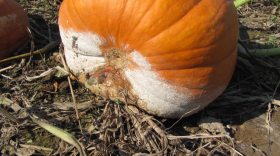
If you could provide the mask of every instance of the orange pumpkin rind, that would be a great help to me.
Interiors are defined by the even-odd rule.
[[[94,93],[113,100],[118,99],[123,102],[126,95],[128,103],[133,104],[154,115],[167,118],[179,118],[183,115],[188,116],[197,112],[205,107],[222,93],[227,86],[234,71],[237,55],[238,25],[237,12],[231,0],[193,0],[189,1],[181,0],[176,1],[170,0],[137,1],[131,0],[92,0],[88,1],[82,0],[66,0],[61,5],[59,17],[60,34],[65,47],[65,58],[69,67],[82,83]]]

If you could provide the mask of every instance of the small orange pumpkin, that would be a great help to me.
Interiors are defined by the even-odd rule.
[[[24,10],[19,3],[14,0],[0,0],[0,60],[5,58],[9,56],[11,53],[20,48],[28,42],[29,38],[29,34],[27,28],[30,26],[28,18]]]
[[[235,69],[237,54],[237,43],[239,31],[238,26],[238,16],[232,0],[147,0],[143,1],[139,0],[64,0],[59,11],[59,24],[61,37],[65,47],[65,55],[68,66],[83,84],[93,92],[104,97],[124,101],[126,97],[128,103],[133,104],[152,114],[162,117],[171,118],[178,118],[183,115],[188,116],[197,112],[205,107],[222,93],[228,84]]]

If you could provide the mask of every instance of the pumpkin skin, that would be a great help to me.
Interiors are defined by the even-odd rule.
[[[30,26],[28,18],[24,10],[19,3],[14,0],[0,0],[0,60],[5,58],[12,54],[11,53],[25,45],[28,42],[29,38],[29,34],[27,28]]]
[[[125,94],[128,103],[133,104],[154,115],[167,118],[180,118],[183,114],[184,117],[194,114],[205,107],[222,93],[230,81],[235,68],[237,56],[237,42],[239,33],[237,12],[231,0],[148,0],[144,1],[136,0],[64,0],[59,11],[59,21],[60,33],[64,47],[66,62],[71,70],[85,86],[93,92],[106,98],[124,100]]]

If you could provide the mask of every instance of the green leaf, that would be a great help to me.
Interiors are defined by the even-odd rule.
[[[120,104],[121,103],[118,99],[114,99],[114,100],[116,104]]]
[[[59,72],[56,74],[54,75],[59,78],[62,77],[62,74],[63,73]]]
[[[252,1],[250,0],[238,0],[234,1],[234,4],[237,9],[238,7],[245,4],[246,3]]]
[[[270,38],[269,36],[269,41],[273,41],[277,38],[275,36],[271,36]]]

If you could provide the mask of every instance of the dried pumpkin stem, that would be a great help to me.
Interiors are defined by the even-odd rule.
[[[280,55],[280,48],[272,48],[270,49],[261,49],[253,50],[249,50],[249,52],[256,56],[265,57],[271,56],[275,56]]]

